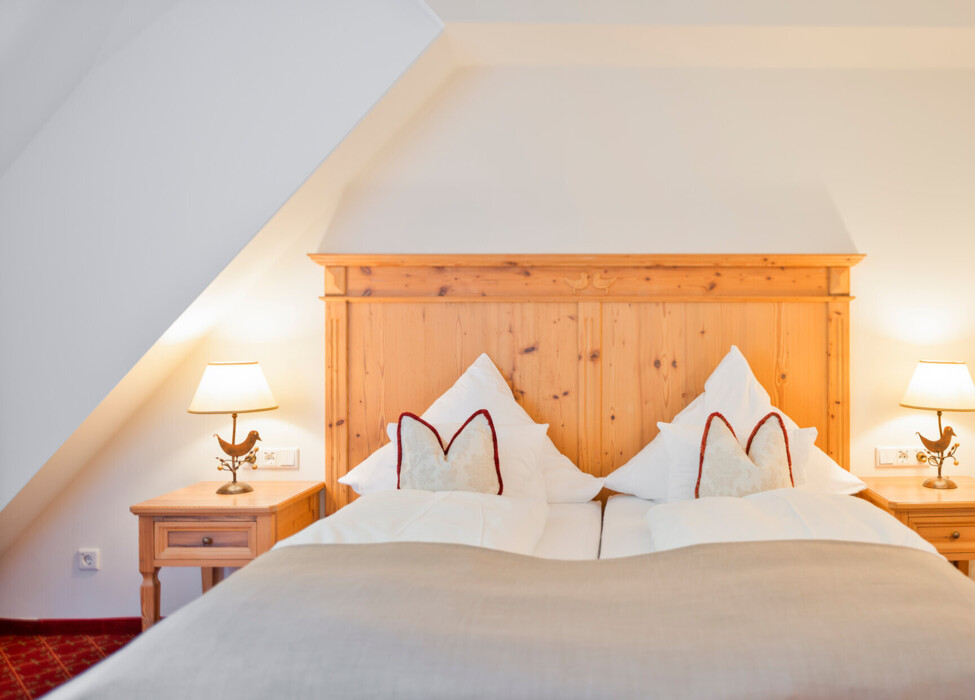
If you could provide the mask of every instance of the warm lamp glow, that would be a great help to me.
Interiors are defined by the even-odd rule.
[[[270,410],[278,408],[277,404],[258,362],[238,362],[234,363],[208,363],[188,410],[190,413],[205,414],[235,414]]]
[[[903,407],[941,411],[975,411],[975,386],[966,364],[962,362],[942,362],[920,361],[917,366],[906,391],[900,403]]]

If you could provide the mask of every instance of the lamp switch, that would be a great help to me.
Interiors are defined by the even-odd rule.
[[[298,447],[283,448],[269,447],[258,450],[256,467],[263,469],[298,469]]]
[[[923,462],[918,461],[917,457],[918,453],[923,452],[922,446],[878,446],[875,451],[876,455],[876,467],[915,467],[926,466]]]

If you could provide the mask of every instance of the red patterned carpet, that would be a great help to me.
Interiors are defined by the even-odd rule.
[[[99,634],[0,634],[0,700],[28,700],[39,697],[76,675],[120,648],[136,636],[135,634],[103,633]]]

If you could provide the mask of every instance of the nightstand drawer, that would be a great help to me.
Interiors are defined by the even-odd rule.
[[[156,521],[155,526],[155,557],[159,560],[203,560],[207,561],[248,559],[256,557],[256,523],[252,521],[225,521]]]
[[[921,518],[912,519],[912,524],[920,535],[936,547],[943,554],[970,552],[975,551],[975,523],[971,522],[962,523],[958,522],[945,523],[941,518],[929,520]]]

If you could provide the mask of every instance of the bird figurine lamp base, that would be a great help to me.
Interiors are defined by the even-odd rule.
[[[939,476],[937,477],[932,477],[924,481],[922,485],[925,487],[933,489],[956,489],[958,485],[949,478]]]
[[[220,495],[236,495],[254,491],[253,487],[248,484],[237,481],[237,470],[245,464],[249,464],[256,469],[256,459],[257,451],[256,442],[261,439],[257,431],[251,431],[243,442],[236,444],[236,428],[237,414],[233,413],[232,418],[233,422],[231,443],[226,442],[217,435],[218,442],[229,459],[217,458],[220,463],[219,470],[227,470],[232,472],[232,480],[224,484],[215,491]]]
[[[248,484],[243,482],[232,481],[226,483],[217,489],[216,493],[223,495],[234,495],[246,493],[254,491],[253,487]]]
[[[927,451],[919,454],[919,459],[937,467],[937,476],[927,479],[922,483],[923,487],[942,490],[951,489],[956,489],[957,485],[950,478],[942,476],[942,468],[946,461],[952,460],[956,466],[958,462],[955,456],[959,443],[951,444],[952,439],[956,435],[950,426],[942,427],[942,410],[937,410],[939,437],[935,440],[928,439],[918,433],[919,437]]]

